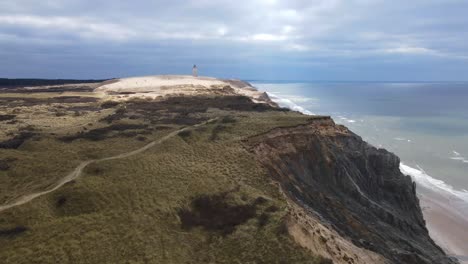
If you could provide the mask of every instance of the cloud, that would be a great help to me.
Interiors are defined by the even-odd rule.
[[[190,60],[205,61],[219,65],[221,61],[227,64],[235,64],[241,61],[263,65],[269,63],[302,67],[306,65],[325,65],[331,71],[339,72],[352,63],[359,65],[370,63],[377,65],[392,63],[398,68],[405,58],[421,60],[435,60],[443,64],[467,58],[468,18],[463,11],[468,9],[468,3],[464,1],[445,1],[433,0],[408,2],[401,0],[391,2],[379,0],[296,0],[288,1],[266,0],[235,1],[223,0],[172,1],[146,0],[135,2],[102,0],[98,1],[84,0],[17,0],[0,2],[0,49],[9,51],[10,56],[35,52],[40,49],[42,54],[47,51],[57,56],[85,50],[91,58],[107,52],[111,46],[117,54],[128,54],[121,64],[148,60],[148,50],[155,50],[161,64],[178,65]]]
[[[287,39],[288,37],[285,35],[279,35],[271,34],[261,33],[259,34],[255,34],[246,38],[246,40],[261,41],[282,41]]]
[[[277,17],[280,19],[282,19],[292,21],[302,21],[304,16],[294,9],[283,9],[285,10],[281,10],[277,13]]]
[[[422,47],[400,46],[401,47],[391,48],[383,50],[385,53],[393,54],[412,55],[427,55],[441,57],[458,59],[462,59],[464,60],[468,59],[468,56],[456,54],[447,53],[435,50]]]
[[[401,46],[402,47],[392,48],[384,50],[385,52],[390,53],[410,54],[437,54],[437,52],[433,50],[421,47],[417,47]]]
[[[305,52],[311,50],[311,47],[305,45],[297,44],[288,44],[290,45],[286,45],[285,48],[287,50],[294,51]]]
[[[0,25],[14,27],[21,29],[28,29],[36,31],[39,30],[50,33],[60,34],[64,33],[73,34],[86,38],[121,40],[129,39],[134,33],[130,30],[116,24],[99,22],[88,19],[73,17],[47,17],[24,15],[5,15],[0,17]]]

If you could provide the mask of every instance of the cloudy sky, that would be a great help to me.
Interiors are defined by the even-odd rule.
[[[468,0],[287,0],[213,0],[181,1],[141,0],[127,1],[93,0],[0,0],[0,77],[85,78],[103,78],[155,74],[189,74],[193,64],[198,64],[201,75],[250,79],[285,80],[444,81],[468,80]]]

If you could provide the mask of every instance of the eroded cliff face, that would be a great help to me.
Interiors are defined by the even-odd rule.
[[[313,251],[327,255],[338,263],[458,263],[448,257],[432,240],[429,236],[415,190],[416,187],[409,176],[404,176],[399,169],[399,158],[386,150],[374,148],[343,126],[335,125],[331,118],[313,118],[309,124],[291,128],[278,128],[248,140],[247,144],[256,155],[257,159],[266,167],[273,178],[279,182],[284,192],[296,207],[291,213],[288,226],[291,234],[299,243]],[[332,232],[326,234],[319,228],[313,228],[321,225]],[[346,246],[341,245],[334,240],[345,241]],[[359,254],[354,247],[364,251]]]

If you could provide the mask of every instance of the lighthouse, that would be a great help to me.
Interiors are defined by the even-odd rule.
[[[194,77],[198,77],[198,69],[196,65],[194,65],[192,69],[192,76]]]

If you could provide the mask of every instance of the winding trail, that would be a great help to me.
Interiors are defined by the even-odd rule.
[[[81,163],[70,173],[58,181],[55,186],[50,189],[43,191],[35,193],[25,195],[10,203],[5,204],[0,206],[0,212],[1,212],[10,208],[24,204],[29,202],[39,197],[52,192],[60,188],[67,183],[80,177],[84,168],[93,163],[118,159],[129,157],[143,152],[173,137],[179,133],[183,131],[191,129],[200,126],[204,125],[217,119],[218,118],[214,118],[198,124],[180,129],[172,132],[167,135],[140,148],[129,152],[110,157],[99,159],[85,161]]]

